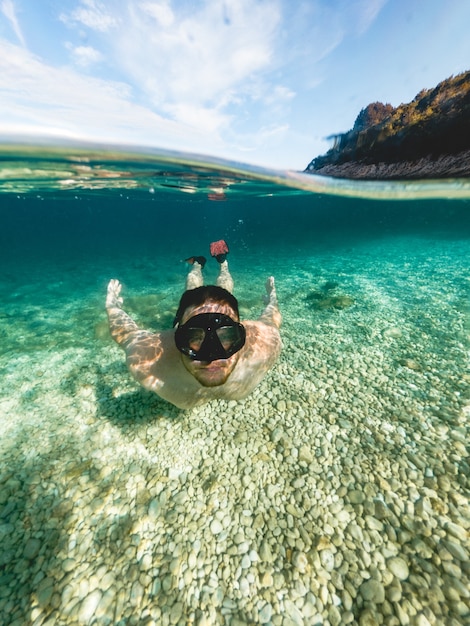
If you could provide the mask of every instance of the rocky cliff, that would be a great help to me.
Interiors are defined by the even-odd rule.
[[[423,90],[409,103],[396,107],[378,102],[370,104],[360,112],[352,130],[346,133],[334,136],[334,146],[327,153],[312,160],[305,171],[309,173],[339,177],[363,179],[406,179],[470,177],[470,71],[443,81],[433,89]]]

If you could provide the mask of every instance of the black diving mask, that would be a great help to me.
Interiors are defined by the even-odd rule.
[[[241,349],[245,343],[246,333],[244,326],[227,315],[216,313],[202,313],[192,317],[184,324],[178,327],[175,332],[175,343],[178,350],[192,359],[205,362],[210,362],[220,359],[227,359]]]

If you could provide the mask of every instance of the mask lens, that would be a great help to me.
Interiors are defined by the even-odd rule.
[[[224,326],[216,330],[217,336],[224,350],[229,351],[238,340],[239,340],[240,336],[239,330],[237,326]]]
[[[197,328],[188,328],[186,332],[187,344],[190,350],[197,352],[201,349],[201,347],[206,335],[205,329]]]

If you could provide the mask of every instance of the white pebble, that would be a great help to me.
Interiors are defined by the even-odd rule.
[[[216,535],[222,532],[223,528],[221,523],[216,519],[215,519],[211,522],[210,527],[210,529],[213,534]]]
[[[308,567],[308,562],[306,554],[299,551],[293,553],[292,559],[292,563],[295,568],[302,573],[305,573]],[[333,559],[334,561],[334,556]]]
[[[331,572],[334,568],[334,556],[333,552],[327,549],[320,552],[320,559],[322,564],[326,571]]]
[[[400,557],[393,557],[387,561],[387,567],[392,574],[400,580],[406,580],[409,575],[409,570],[407,565],[405,561]]]
[[[263,624],[270,622],[272,614],[272,607],[271,605],[268,601],[263,607],[259,613],[259,622]]]
[[[245,554],[242,559],[241,564],[241,568],[244,569],[248,569],[251,565],[251,560],[248,554]]]
[[[88,623],[94,615],[97,608],[100,602],[102,595],[101,590],[96,589],[83,599],[83,600],[80,606],[78,614],[78,618],[79,622],[84,623]]]
[[[383,586],[381,582],[374,579],[370,579],[362,584],[359,590],[361,595],[365,600],[378,604],[382,604],[385,599],[385,591]]]

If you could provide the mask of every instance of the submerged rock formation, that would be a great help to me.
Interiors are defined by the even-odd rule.
[[[327,153],[312,160],[305,171],[309,173],[338,177],[362,179],[408,179],[470,177],[470,70],[439,83],[434,89],[423,90],[408,104],[402,104],[395,108],[390,105],[378,102],[370,104],[359,113],[353,128],[348,132],[334,136],[334,146]]]

